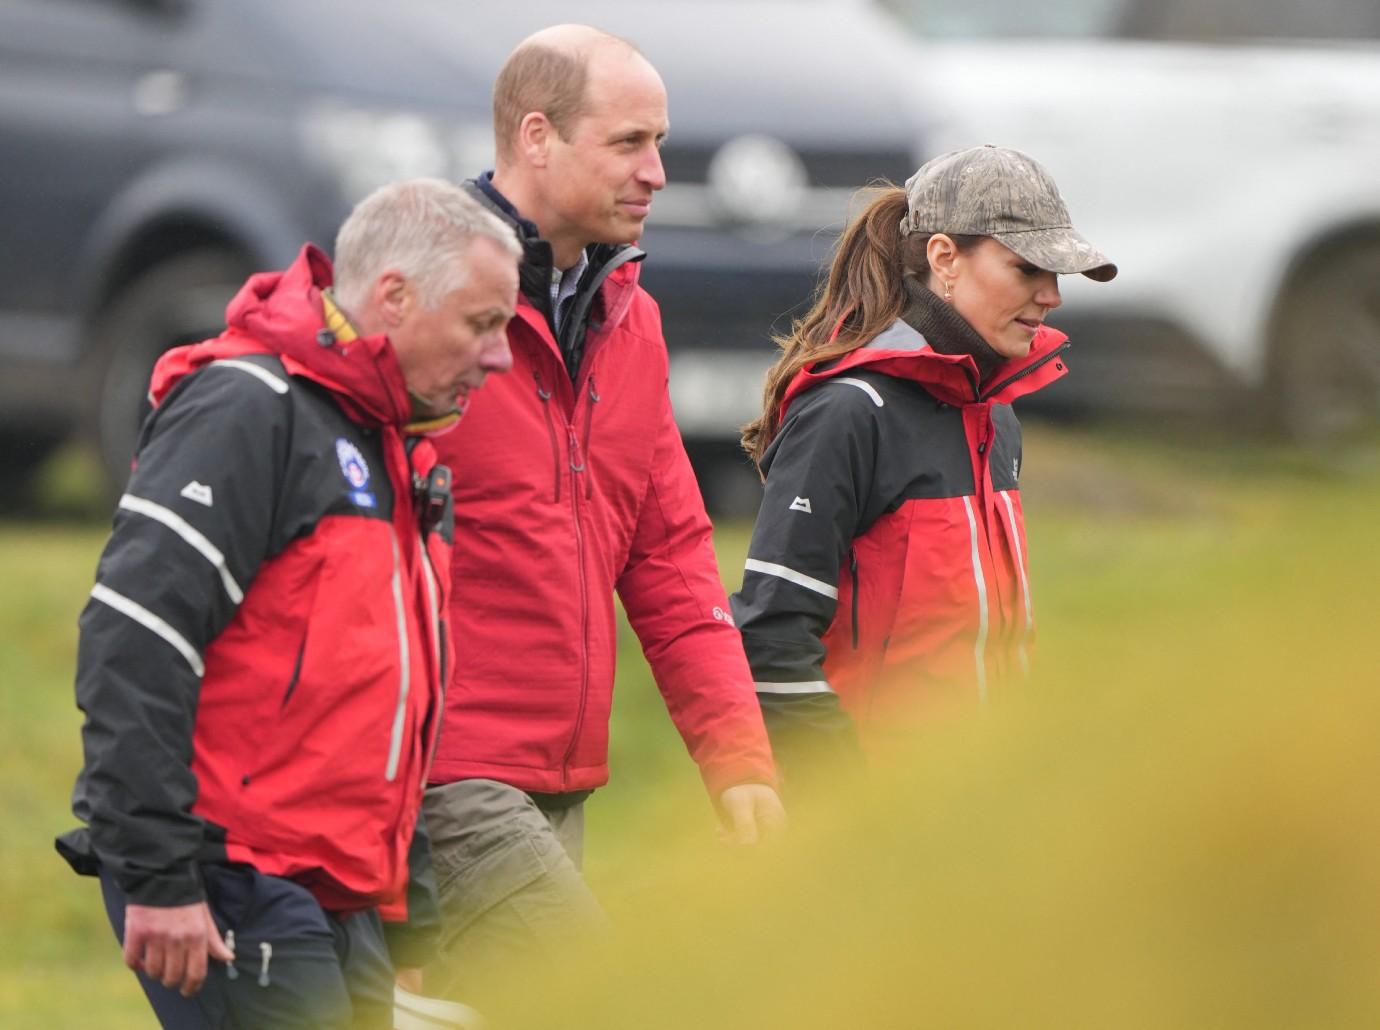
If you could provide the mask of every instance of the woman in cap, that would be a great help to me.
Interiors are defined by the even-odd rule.
[[[778,343],[782,354],[767,376],[762,416],[744,428],[743,443],[764,477],[765,489],[740,590],[732,600],[778,759],[787,777],[809,767],[796,753],[809,744],[850,751],[885,727],[903,725],[919,707],[963,691],[981,698],[1001,675],[1023,667],[1033,626],[1020,495],[1021,435],[1010,402],[1065,375],[1066,337],[1043,323],[1060,301],[1058,274],[1082,273],[1101,282],[1115,277],[1116,267],[1076,232],[1052,178],[1035,160],[1013,150],[987,146],[950,153],[929,161],[900,188],[883,189],[844,233],[814,305]]]

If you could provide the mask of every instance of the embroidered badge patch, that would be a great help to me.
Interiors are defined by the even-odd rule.
[[[360,450],[355,444],[344,438],[338,438],[335,443],[337,457],[343,474],[349,484],[357,490],[367,487],[370,476],[369,468]]]
[[[335,445],[337,458],[343,475],[353,489],[349,495],[352,502],[358,506],[368,508],[376,507],[375,495],[367,490],[370,478],[370,470],[362,453],[355,444],[344,438],[337,438]]]

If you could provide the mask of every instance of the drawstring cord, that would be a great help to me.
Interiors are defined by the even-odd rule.
[[[271,943],[263,942],[258,945],[261,953],[261,967],[257,982],[260,987],[269,987],[271,982],[269,974],[269,969],[273,951]],[[232,959],[226,962],[227,969],[226,974],[228,980],[236,980],[240,974]],[[226,947],[234,954],[235,948],[235,934],[233,930],[227,930],[224,941]]]
[[[257,982],[260,987],[266,987],[270,986],[269,967],[272,955],[272,947],[270,943],[266,942],[262,942],[259,946],[262,957],[262,963],[259,977]]]

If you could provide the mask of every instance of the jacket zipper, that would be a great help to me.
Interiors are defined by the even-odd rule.
[[[593,373],[588,379],[588,393],[590,401],[586,411],[583,451],[584,464],[586,479],[585,494],[586,498],[592,497],[592,455],[591,442],[594,407],[601,399],[597,389]]]
[[[403,599],[401,559],[397,530],[390,524],[394,565],[392,580],[392,589],[397,620],[400,666],[399,692],[390,739],[390,745],[385,777],[386,781],[391,782],[396,778],[400,759],[407,702],[410,690],[410,658],[405,607]]]
[[[855,550],[850,548],[849,554],[850,562],[850,570],[852,586],[851,601],[852,631],[852,648],[856,651],[859,647],[860,636],[859,613],[859,582],[858,563]]]
[[[582,514],[580,491],[573,487],[571,492],[573,525],[575,537],[580,596],[581,628],[581,668],[580,691],[575,723],[571,740],[564,757],[561,772],[561,788],[565,789],[568,770],[582,732],[588,692],[589,666],[588,590],[583,541]],[[580,460],[579,445],[573,426],[568,426],[570,457],[569,465],[573,473],[585,471],[586,463]]]
[[[445,680],[443,642],[438,597],[439,586],[427,545],[425,534],[419,534],[421,539],[421,548],[427,591],[428,609],[433,637],[433,652],[440,683],[444,688]]]
[[[534,369],[533,374],[535,381],[537,394],[541,401],[544,415],[552,450],[554,475],[554,498],[553,503],[559,503],[561,495],[561,483],[562,475],[560,450],[551,409],[552,392],[546,390],[539,370]]]
[[[446,689],[448,681],[447,671],[449,659],[446,632],[446,622],[441,614],[439,602],[439,584],[424,534],[422,538],[422,553],[435,646],[437,677],[436,704],[431,721],[432,732],[423,736],[422,741],[424,749],[421,775],[424,782],[431,759],[434,755],[436,742],[439,738],[439,727],[444,713]]]
[[[1003,381],[994,385],[977,397],[979,401],[993,395],[1032,373],[1069,348],[1069,342],[1065,341],[1038,361],[1030,365]]]

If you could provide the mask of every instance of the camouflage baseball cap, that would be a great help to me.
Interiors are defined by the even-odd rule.
[[[948,153],[930,160],[905,182],[909,209],[899,228],[902,236],[912,232],[991,236],[1028,261],[1043,269],[1063,274],[1080,272],[1094,280],[1109,281],[1117,275],[1117,267],[1072,227],[1069,213],[1050,174],[1033,159],[1015,150],[986,145]]]

